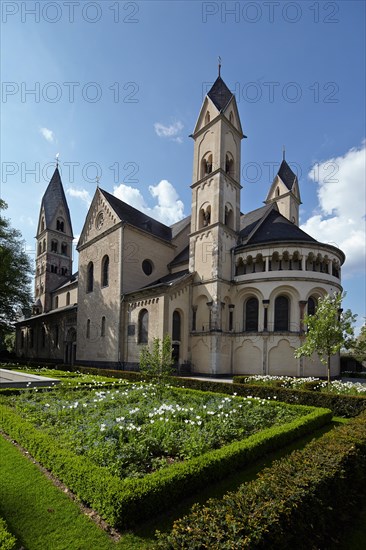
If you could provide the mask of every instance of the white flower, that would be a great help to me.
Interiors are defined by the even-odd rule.
[[[106,425],[105,424],[101,424],[100,431],[105,431],[106,429]]]

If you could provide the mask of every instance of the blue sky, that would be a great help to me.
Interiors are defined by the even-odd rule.
[[[56,152],[60,154],[60,167],[72,217],[75,236],[79,234],[99,176],[101,187],[169,224],[190,213],[193,152],[192,133],[205,93],[217,77],[217,57],[222,57],[222,75],[227,85],[236,95],[244,132],[248,137],[242,144],[242,185],[241,210],[245,212],[261,206],[281,160],[283,144],[286,148],[286,159],[299,176],[302,199],[300,226],[320,241],[336,243],[348,255],[342,278],[347,297],[344,305],[359,315],[358,325],[362,324],[365,311],[365,3],[360,1],[234,2],[124,2],[104,0],[97,2],[26,2],[2,1],[1,197],[10,205],[7,214],[13,225],[21,230],[30,254],[34,257],[34,239],[41,197],[53,172]]]

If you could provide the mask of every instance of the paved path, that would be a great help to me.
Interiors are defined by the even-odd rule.
[[[42,387],[59,384],[60,380],[55,379],[21,372],[13,371],[15,370],[0,369],[0,388],[21,388]]]

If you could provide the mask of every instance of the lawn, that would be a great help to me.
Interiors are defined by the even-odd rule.
[[[103,389],[93,387],[73,389],[62,387],[49,391],[32,390],[7,398],[6,403],[25,419],[57,440],[59,445],[87,457],[99,466],[105,466],[111,473],[121,478],[135,478],[168,467],[172,464],[199,456],[211,450],[220,448],[234,441],[239,441],[274,425],[278,426],[294,420],[308,413],[308,408],[283,404],[257,398],[245,398],[171,388],[158,389],[154,384],[120,382],[115,386]]]

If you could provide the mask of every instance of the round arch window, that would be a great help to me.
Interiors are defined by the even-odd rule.
[[[142,263],[142,269],[145,274],[146,275],[148,276],[152,274],[153,270],[153,264],[151,260],[147,259],[144,259]]]

